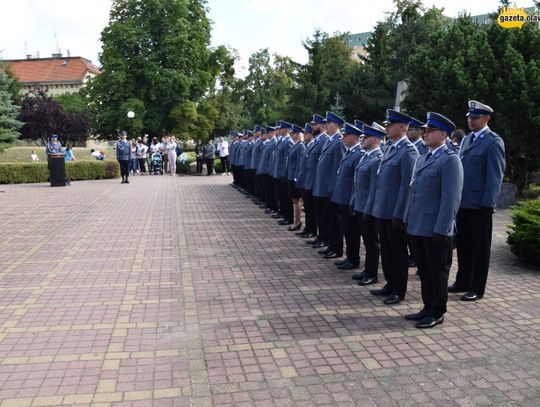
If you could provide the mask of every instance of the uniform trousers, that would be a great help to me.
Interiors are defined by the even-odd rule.
[[[294,222],[293,206],[292,201],[289,197],[288,184],[288,180],[285,178],[280,178],[278,182],[279,182],[279,191],[280,195],[279,199],[280,203],[280,211],[286,221],[290,222]]]
[[[493,219],[492,215],[483,214],[480,209],[470,209],[460,208],[457,214],[457,234],[456,238],[458,262],[458,271],[456,277],[455,286],[461,289],[474,292],[480,296],[484,295],[488,274],[490,259],[492,235]]]
[[[128,180],[129,172],[129,160],[118,160],[120,166],[120,170],[121,174],[123,180]]]
[[[326,215],[328,211],[329,199],[327,198],[314,196],[314,203],[318,233],[317,237],[320,241],[327,242],[329,238],[329,234],[327,220]]]
[[[301,192],[303,202],[305,217],[305,231],[308,233],[317,234],[317,223],[315,211],[314,200],[311,190],[302,189]]]
[[[376,218],[369,216],[364,218],[364,214],[358,211],[357,216],[357,221],[360,227],[361,235],[365,250],[364,272],[371,277],[377,277],[378,272],[380,249],[379,237],[378,235]]]
[[[452,256],[452,240],[449,238],[447,242],[440,244],[435,243],[432,237],[421,237],[409,235],[409,241],[412,246],[418,268],[421,284],[421,291],[424,308],[430,311],[431,316],[438,318],[444,315],[447,311],[448,289],[448,280],[451,262],[447,259]]]
[[[358,266],[360,261],[359,251],[360,253],[360,236],[361,238],[360,226],[357,220],[357,214],[353,212],[349,205],[339,205],[339,217],[346,245],[346,258],[352,265]]]
[[[266,199],[266,203],[270,210],[277,211],[276,202],[274,194],[275,194],[274,181],[273,177],[270,175],[266,174],[264,175],[265,185]]]
[[[340,213],[338,204],[329,201],[328,208],[327,206],[326,220],[328,227],[328,232],[329,248],[334,252],[340,256],[343,254],[343,231],[342,224],[340,220]]]
[[[403,228],[397,227],[393,224],[391,219],[384,219],[378,218],[378,225],[380,242],[383,273],[387,282],[386,287],[392,292],[404,298],[407,289],[408,271],[408,262],[407,239],[406,234]]]

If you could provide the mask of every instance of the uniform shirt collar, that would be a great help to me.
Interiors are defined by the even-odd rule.
[[[401,144],[404,139],[407,139],[407,136],[405,135],[403,136],[398,140],[394,143],[393,141],[392,144],[395,148],[396,148]]]
[[[475,138],[479,136],[483,133],[488,129],[490,128],[487,125],[482,128],[482,129],[477,132],[473,132],[473,133],[475,136]]]
[[[347,149],[347,151],[351,151],[353,150],[361,144],[359,143],[356,144],[350,148]]]
[[[380,147],[378,147],[368,152],[367,155],[370,156],[376,153],[377,152],[381,152],[381,151]]]
[[[435,155],[437,151],[438,151],[444,146],[445,146],[444,142],[442,145],[434,149],[430,149],[430,153],[433,155]]]
[[[339,129],[336,133],[331,136],[332,141],[334,138],[336,138],[336,136],[340,134]]]

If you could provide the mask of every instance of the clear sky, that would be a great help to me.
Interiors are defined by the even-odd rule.
[[[393,9],[393,0],[209,0],[210,18],[213,22],[212,45],[228,45],[238,50],[241,57],[237,67],[245,67],[251,53],[263,48],[269,48],[270,52],[289,56],[299,62],[306,62],[307,56],[301,44],[303,40],[311,36],[317,27],[330,34],[336,31],[356,33],[370,31],[386,12]],[[107,25],[111,0],[0,0],[0,56],[5,59],[24,58],[26,53],[47,58],[59,47],[65,56],[69,50],[71,56],[83,56],[97,63],[97,56],[101,48],[99,40],[101,30]],[[497,9],[499,0],[486,0],[474,2],[467,0],[424,0],[426,6],[444,7],[446,16],[455,17],[465,9],[473,15],[491,12]],[[532,0],[524,0],[516,5],[520,7],[528,7],[533,4]]]

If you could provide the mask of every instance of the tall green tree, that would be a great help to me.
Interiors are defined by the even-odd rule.
[[[162,133],[181,125],[176,120],[184,117],[170,112],[184,110],[189,102],[197,104],[214,81],[216,73],[212,51],[209,47],[210,39],[210,29],[205,0],[113,0],[109,23],[100,35],[104,50],[99,57],[103,72],[90,83],[90,92],[97,131],[104,137],[113,137],[119,130],[131,126],[135,132]],[[135,112],[135,119],[131,124],[126,117],[127,107]]]
[[[0,72],[0,151],[7,147],[17,140],[20,134],[19,131],[23,123],[17,120],[17,116],[19,111],[19,107],[13,103],[12,99],[14,95],[11,93],[13,88],[13,80],[6,72]]]
[[[290,89],[293,83],[293,73],[296,66],[290,58],[277,55],[271,56],[268,49],[263,49],[251,55],[249,62],[249,73],[242,82],[242,97],[244,108],[242,115],[242,119],[240,123],[243,127],[250,128],[256,123],[265,124],[272,123],[277,120],[282,119],[289,119],[286,115],[286,108],[288,101]]]

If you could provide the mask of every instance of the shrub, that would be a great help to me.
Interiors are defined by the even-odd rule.
[[[513,224],[510,225],[510,230],[508,234],[508,242],[513,253],[525,262],[536,266],[540,266],[540,198],[524,202],[519,204],[512,209],[512,218]]]
[[[46,162],[38,163],[0,163],[0,184],[35,183],[49,181],[49,174],[48,167]],[[117,178],[120,171],[118,162],[112,161],[77,161],[66,163],[66,174],[73,180],[91,180]]]

